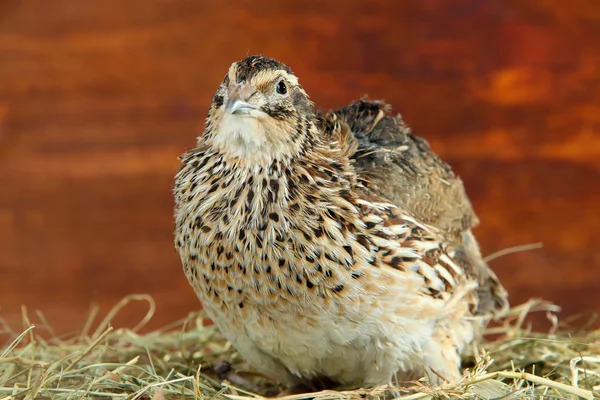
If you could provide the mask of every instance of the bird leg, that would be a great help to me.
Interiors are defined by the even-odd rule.
[[[279,395],[278,389],[270,386],[262,386],[254,384],[251,380],[246,378],[234,371],[230,363],[225,360],[218,361],[213,367],[213,370],[220,381],[226,381],[255,393],[259,393],[269,397]]]

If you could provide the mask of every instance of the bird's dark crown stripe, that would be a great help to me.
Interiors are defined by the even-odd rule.
[[[286,65],[268,57],[254,55],[245,58],[237,63],[236,78],[237,82],[247,82],[257,73],[264,70],[282,70],[292,75],[291,69]]]

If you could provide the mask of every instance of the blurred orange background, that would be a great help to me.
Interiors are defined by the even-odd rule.
[[[20,329],[21,305],[26,305],[32,320],[39,321],[33,310],[40,309],[59,333],[80,329],[91,302],[99,303],[103,314],[127,293],[150,293],[157,302],[157,313],[150,326],[159,327],[200,307],[184,276],[172,243],[173,222],[171,189],[180,154],[195,144],[212,96],[231,62],[259,52],[290,64],[317,105],[325,109],[342,106],[363,95],[390,102],[420,136],[424,136],[463,179],[482,223],[475,231],[485,255],[515,245],[543,242],[545,248],[501,257],[491,262],[516,304],[533,297],[542,297],[563,306],[563,317],[587,310],[600,311],[600,2],[594,0],[441,0],[289,2],[245,1],[220,3],[194,0],[2,0],[0,12],[0,316]],[[133,325],[139,320],[145,307],[135,306],[122,312],[115,323]]]

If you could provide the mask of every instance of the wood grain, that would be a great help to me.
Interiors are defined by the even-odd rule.
[[[154,327],[184,316],[199,306],[184,277],[172,244],[172,201],[170,192],[179,154],[194,144],[210,101],[230,63],[254,52],[280,59],[292,67],[315,102],[322,108],[339,107],[365,94],[386,100],[462,175],[482,223],[476,231],[485,253],[532,242],[544,242],[544,249],[499,258],[491,263],[517,303],[532,297],[542,297],[562,305],[565,316],[585,310],[600,311],[600,34],[600,3],[594,0],[483,1],[469,0],[283,2],[243,1],[232,3],[185,0],[93,0],[87,1],[3,0],[0,13],[0,316],[19,325],[22,303],[32,310],[40,308],[59,332],[78,329],[92,300],[99,304],[103,313],[127,293],[150,293],[159,304]],[[137,304],[121,313],[115,324],[132,324],[143,315],[143,306]]]

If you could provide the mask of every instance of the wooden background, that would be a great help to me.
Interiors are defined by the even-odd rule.
[[[600,2],[596,0],[494,0],[310,1],[279,3],[265,1],[215,2],[192,0],[1,0],[0,15],[0,315],[20,328],[21,305],[41,310],[60,333],[80,328],[90,303],[97,302],[104,313],[127,293],[150,293],[159,305],[152,327],[178,319],[199,306],[184,277],[172,243],[172,208],[171,187],[178,165],[177,156],[192,145],[201,128],[211,97],[231,63],[255,52],[277,58],[291,65],[316,103],[323,108],[339,107],[364,94],[390,101],[419,135],[424,136],[463,178],[483,224],[475,231],[486,254],[511,246],[543,241],[544,249],[510,255],[491,262],[516,304],[532,297],[543,297],[564,306],[563,316],[600,307]],[[124,310],[116,324],[132,324],[141,318],[144,306]]]

